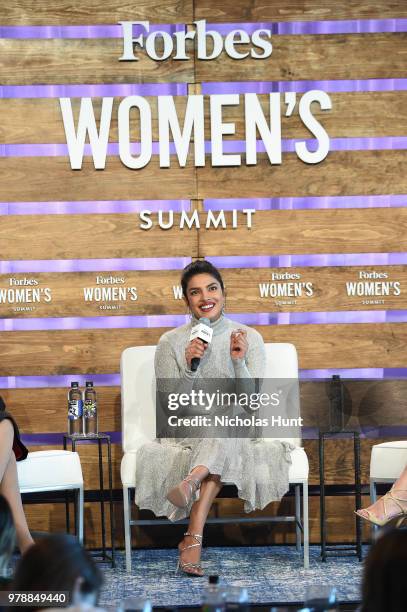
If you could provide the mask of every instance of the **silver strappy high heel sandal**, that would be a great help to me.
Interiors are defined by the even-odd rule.
[[[197,497],[197,493],[201,485],[201,481],[190,476],[188,476],[175,487],[170,490],[167,495],[167,500],[171,502],[175,506],[179,508],[188,508],[191,503],[195,501]],[[188,491],[186,492],[184,487],[182,483],[188,483]]]
[[[395,489],[393,486],[390,491],[385,494],[382,498],[380,498],[383,504],[384,514],[384,518],[380,519],[372,512],[366,509],[362,509],[355,512],[355,514],[364,520],[378,526],[382,527],[388,523],[394,522],[396,527],[400,527],[403,522],[407,520],[407,494],[404,498],[396,495],[402,493],[407,493],[407,490]],[[389,515],[388,510],[388,503],[391,501],[399,510],[399,512]],[[367,514],[363,514],[364,511]]]
[[[199,534],[194,534],[189,532],[185,532],[183,536],[189,536],[194,539],[195,543],[187,545],[180,550],[180,556],[177,564],[176,573],[179,569],[189,576],[196,577],[202,577],[204,574],[200,563],[182,562],[181,557],[182,553],[190,549],[197,547],[202,547],[203,536]],[[190,570],[198,570],[198,572],[194,571],[187,571]]]

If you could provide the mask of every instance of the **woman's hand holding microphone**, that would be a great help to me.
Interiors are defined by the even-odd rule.
[[[209,344],[203,342],[200,338],[195,338],[189,342],[185,350],[185,356],[189,371],[191,369],[191,365],[192,359],[196,358],[201,359],[203,356]]]
[[[241,328],[236,330],[232,331],[230,338],[230,355],[232,360],[242,359],[246,356],[248,349],[247,332]],[[207,348],[208,348],[208,344],[204,342],[199,338],[195,338],[188,343],[185,350],[185,356],[188,367],[188,369],[191,369],[191,363],[194,358],[202,359]]]

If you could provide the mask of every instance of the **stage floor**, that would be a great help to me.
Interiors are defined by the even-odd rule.
[[[218,574],[224,583],[231,585],[240,585],[248,588],[250,602],[257,604],[269,604],[303,602],[306,586],[315,584],[320,585],[329,584],[337,587],[339,601],[351,603],[360,601],[360,590],[363,566],[355,557],[330,558],[326,563],[321,563],[319,547],[314,546],[310,548],[310,568],[306,571],[302,566],[302,558],[293,546],[274,546],[270,547],[233,547],[203,548],[202,564],[207,577],[197,578],[190,578],[180,573],[176,574],[177,551],[168,549],[160,550],[137,550],[133,552],[132,559],[133,566],[131,575],[125,572],[124,551],[117,552],[117,566],[114,570],[107,565],[102,565],[105,581],[100,600],[101,605],[113,606],[123,598],[133,595],[149,598],[154,606],[199,606],[202,600],[202,594],[209,574]]]

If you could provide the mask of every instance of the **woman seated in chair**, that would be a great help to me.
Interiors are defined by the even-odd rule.
[[[288,473],[291,460],[290,451],[293,447],[289,443],[276,440],[267,443],[255,438],[174,438],[165,437],[143,445],[137,453],[136,496],[135,501],[139,508],[150,509],[158,516],[167,516],[173,521],[189,516],[189,525],[179,546],[179,568],[190,576],[203,576],[200,561],[203,531],[211,505],[224,483],[233,484],[237,487],[239,497],[244,500],[246,512],[264,508],[270,502],[280,500],[289,488]],[[191,322],[164,334],[158,344],[155,357],[155,372],[158,388],[160,379],[176,381],[182,389],[197,389],[204,379],[227,379],[233,389],[241,378],[244,383],[263,378],[266,360],[264,343],[258,332],[246,326],[237,324],[224,316],[225,293],[223,280],[218,270],[207,261],[199,260],[188,265],[182,273],[181,282],[184,299],[191,315]],[[208,346],[200,338],[190,339],[191,330],[201,318],[208,318],[214,335]],[[195,357],[201,361],[196,372],[190,364]]]
[[[29,531],[23,508],[18,482],[16,461],[24,460],[28,453],[26,448],[21,441],[18,428],[14,420],[10,414],[5,411],[5,405],[3,400],[0,396],[0,493],[5,497],[9,504],[15,526],[18,546],[22,554],[34,543]]]

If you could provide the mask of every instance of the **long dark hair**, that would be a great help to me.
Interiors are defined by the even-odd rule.
[[[0,494],[0,576],[4,576],[8,564],[14,549],[16,537],[15,529],[10,508],[8,503],[4,496]]]
[[[407,608],[407,528],[394,529],[381,536],[371,548],[365,562],[365,566],[362,591],[362,602],[361,612],[405,612]]]
[[[82,578],[79,593],[84,596],[95,593],[97,597],[102,584],[102,575],[91,558],[76,539],[72,536],[62,534],[47,537],[30,547],[18,564],[12,586],[13,590],[22,591],[69,591],[71,595],[77,579]],[[38,605],[24,610],[37,610]]]
[[[224,290],[224,285],[223,280],[219,271],[213,264],[208,261],[204,260],[196,260],[187,265],[183,270],[181,277],[181,282],[182,290],[184,297],[187,297],[187,289],[190,279],[194,276],[198,274],[208,274],[214,277],[219,283],[221,287],[223,294]]]

